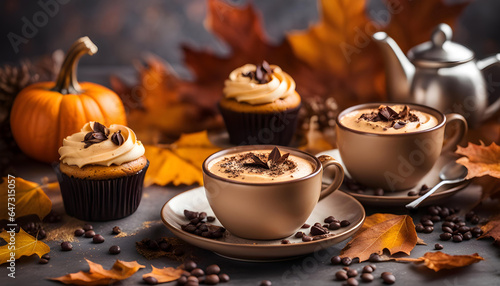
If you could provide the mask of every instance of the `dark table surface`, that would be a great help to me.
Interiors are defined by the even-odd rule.
[[[35,255],[19,259],[16,263],[16,279],[9,278],[5,263],[0,269],[0,285],[55,285],[60,283],[46,279],[89,269],[85,258],[103,265],[104,269],[109,269],[116,259],[138,262],[146,267],[127,279],[117,283],[119,285],[142,285],[142,275],[151,271],[151,265],[160,268],[167,266],[177,267],[181,263],[170,256],[149,260],[136,251],[136,242],[146,238],[175,237],[163,224],[160,215],[160,209],[170,198],[193,187],[166,187],[152,186],[145,188],[141,204],[134,214],[124,219],[106,222],[93,222],[94,229],[106,239],[103,244],[95,244],[86,238],[76,238],[73,243],[73,251],[63,252],[60,248],[60,241],[45,241],[51,248],[49,264],[38,264],[39,258]],[[444,285],[449,286],[476,285],[500,285],[500,248],[493,246],[491,240],[472,240],[459,243],[439,241],[440,222],[432,234],[418,234],[428,245],[417,245],[411,253],[411,257],[419,257],[433,249],[436,242],[444,244],[444,252],[450,254],[468,254],[479,253],[485,260],[467,267],[436,272],[421,266],[409,263],[383,262],[377,264],[376,279],[367,285],[382,285],[382,281],[379,277],[380,273],[387,271],[393,272],[397,278],[396,285]],[[348,240],[331,247],[296,259],[274,262],[244,262],[227,259],[209,251],[190,245],[185,245],[186,254],[203,267],[213,264],[218,264],[224,273],[230,274],[231,281],[224,285],[258,285],[262,279],[271,280],[274,285],[343,285],[338,281],[334,281],[334,274],[342,267],[330,265],[330,258],[334,255],[338,255]],[[26,159],[20,159],[16,164],[17,176],[39,183],[43,176],[55,181],[55,175],[51,166]],[[464,210],[470,207],[470,203],[478,199],[480,194],[480,188],[471,185],[445,201],[442,205],[458,207]],[[387,212],[399,214],[408,213],[402,208],[380,208],[366,207],[367,215],[379,212]],[[54,226],[60,227],[71,225],[68,231],[74,231],[74,225],[83,225],[83,222],[64,215],[62,221]],[[54,210],[63,211],[60,199],[59,191],[47,191],[54,204]],[[123,231],[130,235],[123,237],[116,237],[110,233],[114,225],[120,226]],[[117,255],[107,254],[110,245],[119,245],[123,251]],[[353,263],[350,267],[360,270],[369,262]],[[416,222],[425,208],[411,215]],[[165,285],[176,285],[174,282]]]

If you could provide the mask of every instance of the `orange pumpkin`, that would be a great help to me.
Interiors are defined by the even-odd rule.
[[[118,95],[108,88],[94,83],[86,82],[78,83],[76,77],[78,59],[85,54],[93,55],[98,49],[87,36],[79,39],[72,45],[67,53],[56,82],[40,82],[28,86],[19,93],[13,104],[10,121],[13,137],[20,148],[24,153],[33,158],[45,162],[51,162],[59,159],[58,149],[62,144],[63,139],[67,136],[79,131],[87,121],[97,121],[107,126],[111,124],[121,124],[126,125],[126,116],[124,107]]]

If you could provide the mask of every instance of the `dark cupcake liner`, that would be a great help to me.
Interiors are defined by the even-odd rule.
[[[90,221],[105,221],[123,218],[130,215],[136,211],[141,201],[144,178],[149,165],[149,160],[145,167],[136,174],[112,179],[100,180],[96,180],[82,179],[71,177],[61,172],[58,164],[55,168],[59,182],[64,205],[66,213],[81,220]]]
[[[223,108],[219,103],[219,109],[223,118],[230,137],[230,143],[236,145],[246,145],[265,144],[286,146],[290,144],[296,129],[298,120],[298,115],[301,105],[295,108],[279,112],[267,113],[249,113],[237,112]]]

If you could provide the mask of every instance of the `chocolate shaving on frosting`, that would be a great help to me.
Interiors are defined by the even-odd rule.
[[[83,143],[85,143],[85,144],[84,148],[88,148],[90,146],[94,144],[99,143],[108,139],[108,136],[110,132],[108,128],[98,122],[94,122],[92,126],[92,132],[88,132],[84,137]]]
[[[116,133],[115,131],[111,137],[111,140],[114,144],[119,146],[123,144],[124,140],[123,135],[121,135],[121,130],[118,130]]]
[[[256,71],[252,71],[245,73],[241,74],[245,77],[249,77],[253,80],[257,81],[259,84],[263,84],[267,83],[271,81],[271,76],[273,72],[273,70],[270,66],[268,62],[264,60],[261,65],[256,65]]]

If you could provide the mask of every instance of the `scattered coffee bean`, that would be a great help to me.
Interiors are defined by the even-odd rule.
[[[382,278],[387,275],[392,275],[392,273],[390,272],[382,272],[381,274],[381,278]]]
[[[433,226],[425,226],[423,232],[424,233],[432,233],[434,229]]]
[[[349,269],[347,272],[347,276],[350,277],[354,277],[358,275],[358,271],[354,269]]]
[[[373,270],[374,271],[375,271],[377,267],[375,264],[371,264],[369,265]]]
[[[358,281],[354,278],[351,278],[347,279],[347,285],[351,286],[355,286],[359,285]]]
[[[120,253],[121,252],[121,248],[117,245],[114,245],[109,248],[109,252],[110,254],[114,254],[115,255]]]
[[[112,230],[112,234],[117,234],[121,233],[121,230],[119,226],[114,226]]]
[[[384,194],[384,190],[382,188],[378,188],[374,190],[374,195],[377,196],[383,196]]]
[[[434,226],[434,223],[429,219],[421,221],[422,225],[425,226]]]
[[[198,277],[205,275],[204,271],[200,268],[196,268],[191,271],[191,275]]]
[[[419,223],[415,225],[415,230],[418,232],[423,232],[425,227],[420,223]]]
[[[340,223],[341,227],[346,227],[350,225],[350,222],[347,220],[342,220]]]
[[[463,234],[463,240],[470,240],[472,237],[472,233],[469,231]]]
[[[473,224],[477,224],[481,221],[480,220],[479,216],[475,216],[471,218],[470,223]]]
[[[372,253],[370,256],[368,261],[373,262],[381,262],[382,260],[382,258],[376,253]]]
[[[361,276],[362,281],[365,282],[372,282],[374,280],[374,276],[370,273],[363,273]]]
[[[197,269],[197,264],[193,261],[191,260],[189,260],[185,262],[184,263],[182,267],[183,269],[187,271],[191,271],[195,269],[196,267]]]
[[[143,279],[145,283],[150,285],[154,285],[158,284],[158,280],[155,277],[151,276],[146,276],[148,277],[144,277]]]
[[[229,275],[228,275],[224,273],[223,274],[219,274],[219,278],[220,282],[226,282],[230,281],[230,279]]]
[[[281,240],[281,244],[291,244],[290,240],[286,239],[282,239],[284,240]]]
[[[328,217],[324,219],[324,223],[328,223],[328,224],[334,221],[335,219],[336,218],[332,216],[328,216]]]
[[[452,239],[453,239],[454,242],[462,242],[463,239],[461,235],[453,235]]]
[[[198,218],[199,213],[198,212],[190,211],[185,209],[184,211],[184,215],[188,220],[192,220],[193,219]]]
[[[272,284],[273,283],[269,280],[265,280],[261,281],[259,285],[262,286],[271,286]]]
[[[89,224],[85,224],[82,228],[86,231],[93,230],[93,226]]]
[[[159,244],[160,250],[167,252],[168,251],[171,249],[171,245],[168,243],[164,241],[161,241]]]
[[[451,239],[452,238],[452,234],[447,232],[445,233],[440,234],[440,239],[443,241],[447,241]]]
[[[312,236],[319,235],[327,234],[329,230],[321,226],[320,226],[315,225],[311,227],[310,233]]]
[[[483,232],[480,227],[473,227],[471,230],[472,233],[474,237],[478,237],[482,235]]]
[[[314,239],[310,236],[304,235],[302,237],[302,241],[305,242],[309,242],[313,240]]]
[[[220,281],[220,279],[218,275],[214,274],[210,274],[206,276],[203,283],[209,285],[215,285],[219,283]]]
[[[90,238],[94,237],[95,233],[93,230],[87,230],[84,235],[84,237],[89,238]]]
[[[297,238],[302,238],[304,234],[304,232],[298,231],[295,235],[294,237]]]
[[[442,244],[436,243],[434,247],[435,250],[442,250],[444,248]]]
[[[437,215],[433,216],[430,220],[434,223],[439,222],[441,221],[441,217]]]
[[[337,222],[333,222],[328,225],[328,229],[333,230],[337,230],[341,228],[341,224]]]
[[[83,229],[77,229],[74,231],[74,235],[78,237],[83,236],[85,232],[85,230]]]
[[[304,224],[300,227],[304,229],[305,228],[309,228],[310,226],[310,225],[306,223]]]
[[[342,270],[335,272],[335,276],[336,280],[340,281],[344,281],[348,279],[348,276],[346,271]]]
[[[187,284],[186,282],[185,286],[195,286],[199,285],[199,282],[198,277],[193,276],[189,276],[187,279]]]
[[[50,260],[50,258],[51,258],[49,254],[48,253],[41,256],[42,259]]]
[[[352,259],[348,257],[345,257],[341,259],[341,263],[346,266],[347,266],[351,265],[352,261]]]
[[[208,266],[205,271],[206,275],[215,274],[219,274],[221,270],[219,266],[215,264]]]
[[[396,280],[394,275],[390,273],[390,274],[383,275],[382,278],[384,283],[387,284],[394,284]]]
[[[71,251],[73,247],[71,243],[67,241],[65,241],[61,243],[61,247],[62,251]]]
[[[190,220],[189,224],[181,225],[181,229],[190,233],[204,237],[209,238],[217,239],[223,237],[224,233],[227,230],[223,227],[222,227],[206,223],[204,219],[209,217],[204,212],[200,213],[186,210],[184,212],[186,218]]]
[[[443,225],[442,230],[443,232],[448,233],[453,233],[453,231],[450,227],[444,226]]]
[[[177,284],[180,285],[185,285],[187,283],[188,277],[183,275],[184,276],[179,277],[177,280]]]
[[[340,264],[342,262],[342,258],[339,256],[333,256],[330,261],[331,261],[331,264],[336,265]]]
[[[473,217],[475,216],[475,212],[473,211],[469,211],[465,216],[466,221],[470,221],[472,218]]]
[[[470,231],[470,228],[464,225],[462,227],[461,225],[458,229],[459,232],[463,234]]]
[[[406,194],[409,196],[417,196],[418,194],[418,192],[416,191],[410,191]]]
[[[208,221],[206,222],[214,222],[216,218],[213,216],[207,216],[206,220]]]
[[[99,234],[96,234],[93,238],[93,243],[103,243],[105,240],[103,236]]]
[[[44,258],[41,258],[38,263],[41,264],[45,264],[49,263],[49,260]]]
[[[371,273],[375,270],[369,265],[367,265],[363,267],[362,272],[365,273]]]

